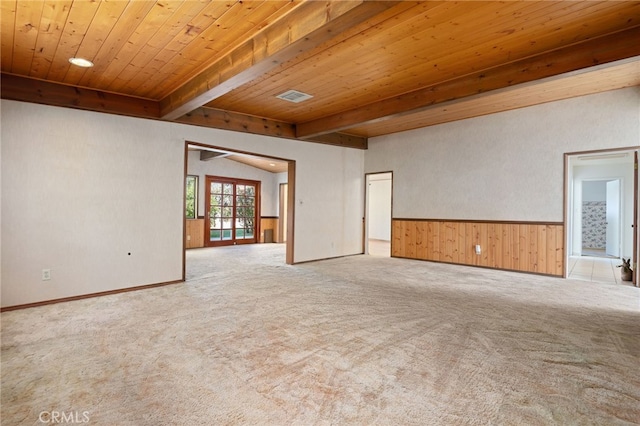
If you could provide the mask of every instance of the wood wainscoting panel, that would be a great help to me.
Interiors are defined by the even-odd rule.
[[[204,219],[186,219],[186,236],[185,246],[187,249],[192,248],[197,248],[204,247],[204,235],[205,231],[204,226]]]
[[[564,225],[560,223],[479,221],[420,219],[392,219],[392,256],[397,257],[485,267],[558,276],[564,276]],[[481,253],[476,255],[475,246],[480,245]]]
[[[268,217],[262,216],[260,220],[260,228],[261,232],[260,239],[260,243],[264,243],[265,241],[264,235],[265,231],[269,229],[273,231],[273,242],[275,243],[279,242],[278,237],[278,229],[279,217]]]

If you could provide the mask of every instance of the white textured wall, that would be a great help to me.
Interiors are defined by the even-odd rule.
[[[630,88],[530,107],[371,139],[365,157],[365,172],[394,171],[394,218],[426,218],[563,222],[563,153],[609,148],[636,146],[640,144],[640,87]]]
[[[199,175],[198,215],[204,216],[205,212],[205,175],[261,181],[260,216],[277,216],[279,196],[279,188],[278,184],[279,174],[272,173],[241,163],[224,158],[216,158],[205,161],[200,161],[200,151],[190,151],[188,161],[188,174]]]
[[[169,124],[7,101],[2,101],[2,272],[2,306],[9,306],[181,279],[183,195],[183,147],[168,140]],[[41,273],[44,268],[51,269],[51,281],[42,281]]]
[[[296,262],[360,253],[362,241],[364,151],[176,124],[2,100],[1,121],[2,200],[1,295],[3,307],[181,279],[182,274],[184,155],[185,140],[296,160],[297,166],[294,258]],[[44,282],[41,278],[42,268],[51,268],[53,280]]]
[[[597,180],[595,181],[584,181],[582,184],[582,201],[606,201],[606,180]]]

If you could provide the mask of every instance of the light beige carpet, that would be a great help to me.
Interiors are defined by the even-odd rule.
[[[109,425],[413,425],[627,425],[640,423],[640,294],[637,288],[415,261],[367,256],[356,256],[293,266],[285,266],[282,244],[194,250],[188,253],[188,282],[159,288],[2,313],[2,425],[40,424],[41,413],[75,413],[90,424]]]

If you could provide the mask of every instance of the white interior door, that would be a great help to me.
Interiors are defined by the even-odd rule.
[[[610,256],[619,257],[620,255],[620,180],[614,180],[606,182],[606,254]]]

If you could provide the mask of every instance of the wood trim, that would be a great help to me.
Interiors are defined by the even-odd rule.
[[[486,220],[464,219],[450,219],[416,218],[392,218],[392,221],[396,220],[401,221],[429,222],[443,222],[466,223],[476,223],[499,224],[519,224],[542,225],[564,225],[564,222],[546,221],[527,221],[505,220]]]
[[[316,136],[316,137],[302,139],[296,137],[296,140],[306,141],[338,146],[361,149],[365,150],[368,149],[368,138],[361,136],[352,135],[344,133],[335,132]]]
[[[204,223],[204,219],[187,219],[186,221],[187,235],[185,241],[186,249],[200,248],[204,247],[204,234],[205,228]]]
[[[633,229],[633,246],[632,251],[633,255],[632,274],[632,283],[636,286],[638,286],[637,274],[638,262],[638,191],[638,153],[637,149],[634,153],[634,171],[633,194],[633,219],[632,223]]]
[[[460,221],[451,220],[415,219],[406,220],[392,219],[392,257],[396,257],[491,268],[556,276],[564,276],[564,224],[541,222]],[[478,243],[481,247],[481,253],[476,255],[474,247]]]
[[[364,137],[350,135],[342,133],[331,133],[313,138],[301,139],[297,138],[295,124],[281,121],[229,111],[211,108],[203,106],[175,119],[174,121],[184,124],[262,135],[277,137],[306,142],[313,142],[359,149],[367,149],[368,139]]]
[[[219,146],[190,141],[186,141],[187,146],[190,145],[206,148],[225,151],[231,153],[244,154],[269,159],[288,162],[293,160],[285,158],[259,153],[241,150],[238,149]]]
[[[277,241],[281,243],[286,242],[287,238],[286,230],[288,221],[287,220],[287,216],[288,208],[286,207],[288,204],[288,188],[287,183],[281,182],[278,186],[278,206],[280,214],[277,221],[278,225],[278,234]]]
[[[324,261],[328,260],[332,260],[351,257],[356,256],[360,256],[363,254],[359,253],[342,255],[336,256],[317,259],[308,260],[304,261],[296,262],[295,265],[300,265],[307,264]]]
[[[582,151],[570,152],[565,153],[566,156],[581,156],[595,154],[604,154],[620,152],[627,152],[639,150],[639,146],[627,146],[629,147],[613,148],[609,148],[593,150]]]
[[[295,239],[294,241],[295,211],[296,170],[296,161],[289,161],[288,170],[288,177],[287,188],[288,192],[287,199],[287,225],[286,248],[286,264],[292,265],[295,263],[294,254],[294,247]]]
[[[278,228],[278,221],[279,223],[278,217],[272,217],[274,216],[266,217],[262,216],[260,219],[260,223],[261,229],[259,239],[259,243],[265,243],[265,234],[266,230],[270,229],[273,231],[272,242],[275,243],[279,243],[278,234],[279,229]]]
[[[423,88],[357,108],[297,125],[297,136],[304,139],[318,136],[327,133],[337,132],[371,123],[416,113],[437,104],[549,77],[588,68],[595,65],[607,63],[640,55],[640,44],[636,42],[640,37],[640,26],[571,45],[538,55],[467,75],[445,82]]]
[[[95,90],[71,86],[3,73],[0,77],[1,83],[1,97],[5,99],[84,110],[143,118],[158,119],[160,115],[159,102]]]
[[[573,222],[569,220],[569,204],[568,206],[569,199],[569,195],[568,190],[570,170],[569,168],[570,164],[570,155],[566,153],[564,155],[563,188],[563,217],[565,225]],[[567,278],[568,274],[569,254],[566,248],[570,246],[568,239],[568,225],[564,227],[563,238],[565,249],[564,254],[564,258],[565,266],[563,269],[563,278]]]
[[[186,279],[186,251],[187,247],[186,242],[187,229],[186,216],[186,179],[188,175],[188,154],[189,152],[188,147],[189,143],[185,142],[184,147],[184,172],[182,189],[182,213],[183,218],[182,222],[183,230],[182,244],[183,242],[182,257],[182,280],[185,281]],[[195,216],[198,217],[197,206],[196,208]]]
[[[73,296],[45,301],[5,307],[0,308],[0,312],[10,311],[31,308],[38,307],[52,304],[61,303],[85,299],[123,293],[155,288],[174,284],[185,283],[184,279],[180,280],[177,280],[159,283],[138,286],[101,292],[91,293],[83,295]]]

